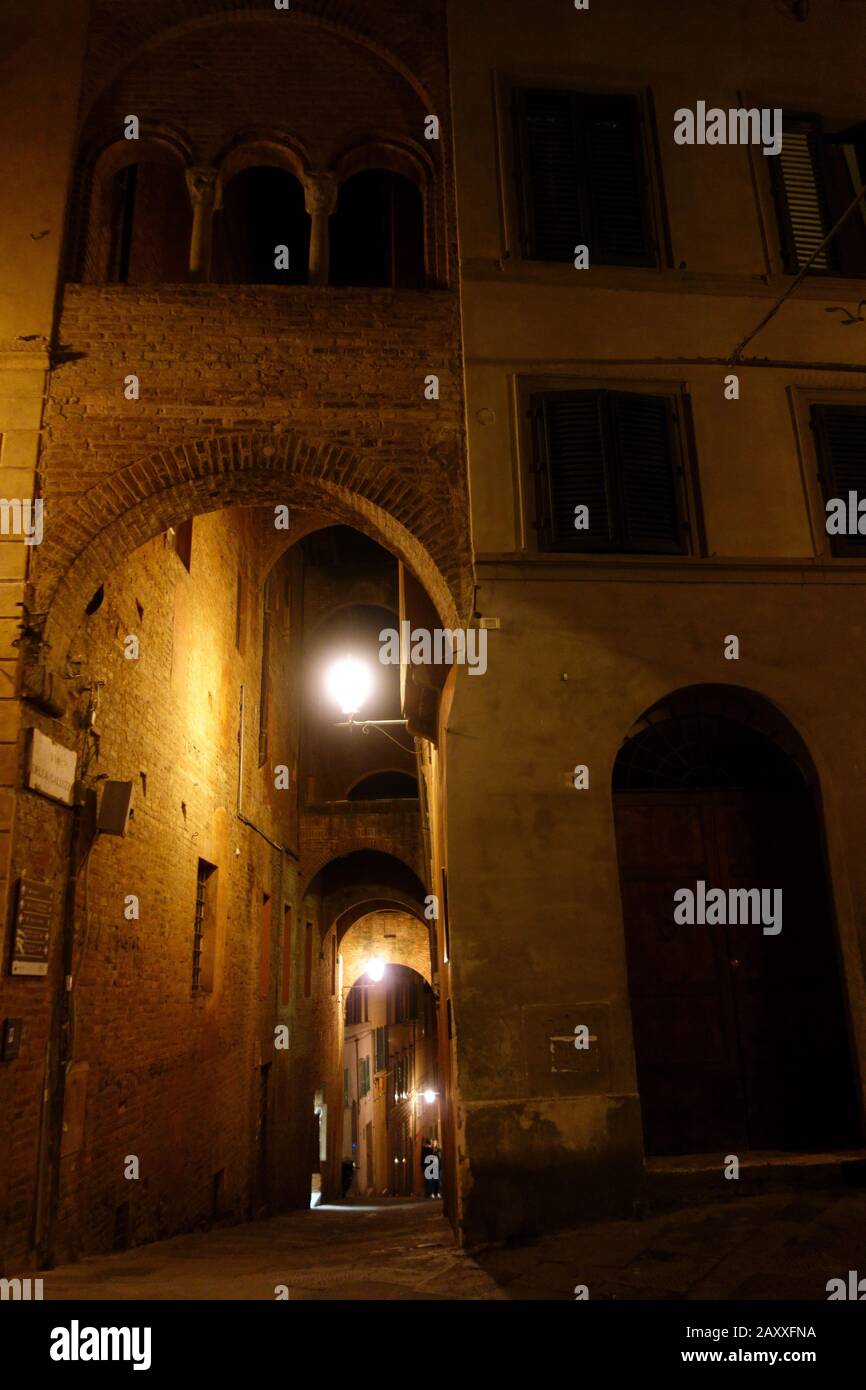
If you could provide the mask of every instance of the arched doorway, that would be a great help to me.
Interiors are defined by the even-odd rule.
[[[767,702],[745,691],[706,686],[679,692],[646,712],[621,748],[614,767],[613,787],[634,1039],[647,1155],[753,1150],[812,1151],[857,1144],[860,1131],[833,914],[824,861],[814,770],[804,746],[786,720]]]

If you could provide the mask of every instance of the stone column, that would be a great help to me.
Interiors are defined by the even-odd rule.
[[[193,221],[189,265],[191,279],[200,282],[208,282],[210,276],[212,247],[212,222],[213,212],[221,207],[221,186],[218,173],[215,169],[204,167],[186,169],[186,182],[193,210]]]
[[[329,220],[336,207],[338,188],[335,174],[329,172],[314,172],[307,175],[304,180],[305,198],[305,208],[312,218],[310,241],[309,264],[309,285],[327,285],[329,275]]]

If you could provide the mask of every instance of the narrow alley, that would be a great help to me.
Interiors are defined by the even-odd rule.
[[[589,1300],[826,1300],[827,1270],[845,1278],[853,1249],[866,1247],[866,1192],[840,1190],[769,1194],[698,1206],[641,1220],[607,1222],[560,1232],[527,1244],[471,1255],[456,1247],[439,1202],[381,1201],[326,1205],[239,1226],[186,1235],[114,1255],[96,1256],[43,1273],[46,1300],[270,1300],[278,1297],[311,1301],[404,1300],[575,1300],[577,1286],[585,1285]]]

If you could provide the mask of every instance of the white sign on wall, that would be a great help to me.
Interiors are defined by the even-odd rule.
[[[77,754],[34,728],[30,731],[31,737],[28,763],[27,784],[29,788],[66,804],[72,804],[77,762]]]

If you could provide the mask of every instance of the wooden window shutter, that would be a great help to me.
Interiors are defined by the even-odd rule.
[[[858,492],[858,501],[866,496],[866,409],[856,406],[832,405],[814,405],[811,412],[819,459],[821,480],[825,501],[838,497],[847,502],[849,491]],[[857,535],[829,535],[832,553],[836,555],[862,555],[866,549],[866,536]]]
[[[588,245],[590,264],[654,265],[657,260],[651,232],[646,168],[640,134],[639,103],[630,95],[591,95],[546,89],[518,90],[515,101],[522,212],[522,252],[528,259],[573,263],[576,245]]]
[[[522,199],[522,253],[531,260],[574,262],[574,246],[585,238],[586,223],[578,180],[578,154],[575,137],[572,94],[544,89],[518,91],[515,96]]]
[[[800,270],[822,241],[830,227],[825,185],[823,152],[819,125],[814,118],[786,118],[783,123],[782,149],[778,156],[768,157],[779,222],[782,253],[786,271],[793,274]],[[811,270],[816,273],[832,273],[835,267],[833,249],[830,243],[812,263]]]
[[[674,430],[673,407],[671,398],[639,393],[611,393],[609,398],[611,431],[620,496],[621,535],[626,550],[656,553],[681,553],[686,549],[677,464],[673,449]]]
[[[586,163],[591,205],[590,263],[652,265],[656,260],[650,232],[644,159],[641,147],[638,102],[632,96],[602,96],[584,99],[581,116],[586,150]]]
[[[605,453],[602,393],[591,391],[545,393],[532,398],[532,412],[536,428],[537,454],[537,499],[540,548],[548,551],[609,549],[614,539],[612,525],[612,503]],[[575,510],[576,506],[587,506],[589,513],[589,530],[575,529]]]
[[[549,392],[533,397],[531,411],[535,425],[539,548],[544,551],[592,551],[682,553],[688,548],[680,468],[675,447],[675,421],[672,398],[640,392],[600,391]],[[575,508],[588,507],[588,529],[575,529]]]

